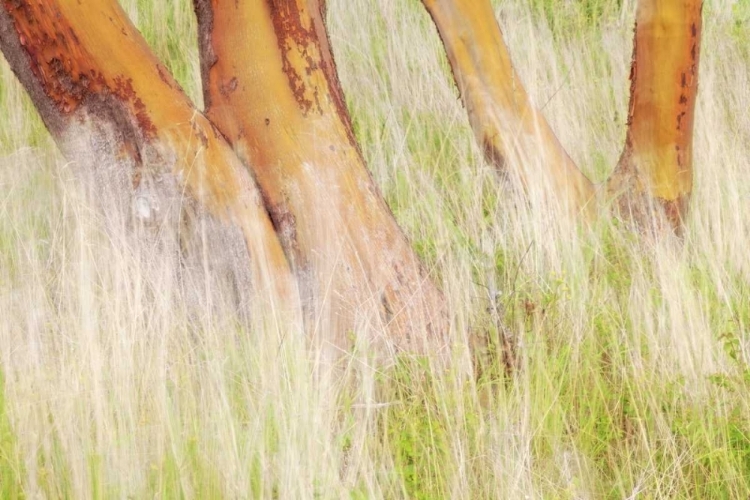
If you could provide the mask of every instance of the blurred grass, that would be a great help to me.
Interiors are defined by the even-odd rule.
[[[448,374],[434,369],[427,360],[405,357],[389,368],[375,368],[365,351],[352,353],[342,376],[322,375],[300,341],[279,342],[270,332],[239,329],[231,320],[206,312],[199,322],[169,304],[169,285],[151,279],[118,250],[101,243],[40,120],[5,64],[0,65],[0,114],[9,126],[0,127],[0,343],[5,392],[0,399],[0,496],[5,497],[322,498],[746,498],[750,492],[749,326],[750,322],[748,188],[750,123],[742,105],[750,101],[749,2],[707,1],[696,141],[696,190],[687,241],[650,241],[604,219],[591,232],[566,228],[511,196],[477,152],[436,35],[418,2],[330,0],[330,27],[339,70],[363,152],[391,208],[447,294],[454,319],[455,362]],[[494,2],[514,60],[526,85],[581,168],[599,180],[605,178],[617,158],[624,131],[634,1],[596,0],[571,1]],[[123,1],[123,5],[190,97],[201,103],[191,2]]]

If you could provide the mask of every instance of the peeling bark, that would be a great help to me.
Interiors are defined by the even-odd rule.
[[[564,149],[540,111],[533,106],[516,73],[489,0],[421,0],[436,25],[446,51],[462,99],[467,110],[471,126],[487,160],[502,173],[518,179],[526,191],[542,188],[545,199],[555,201],[571,212],[591,211],[595,194],[594,186],[577,167]]]
[[[642,226],[649,224],[656,208],[657,221],[662,217],[678,234],[682,231],[692,189],[693,171],[693,126],[697,91],[702,23],[702,0],[640,0],[638,4],[633,59],[631,69],[631,92],[626,143],[620,161],[608,184],[609,193],[617,199],[617,207],[620,213]]]
[[[176,228],[190,213],[214,239],[209,250],[217,257],[244,261],[257,296],[270,298],[269,305],[294,316],[298,291],[255,182],[216,128],[197,111],[164,66],[157,60],[115,0],[48,0],[44,2],[25,0],[2,0],[0,4],[0,47],[65,156],[94,177],[104,205],[133,222]]]
[[[253,170],[287,254],[299,278],[315,328],[325,330],[323,337],[346,349],[349,344],[348,334],[362,325],[357,322],[375,312],[397,346],[420,349],[427,338],[442,337],[446,332],[444,299],[425,272],[371,178],[356,143],[328,43],[320,0],[249,0],[241,3],[227,0],[195,0],[200,40],[210,39],[210,45],[201,43],[201,57],[205,61],[216,59],[203,83],[211,104],[207,114]]]

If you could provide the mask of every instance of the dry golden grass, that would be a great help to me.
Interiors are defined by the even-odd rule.
[[[561,222],[534,200],[521,201],[500,183],[475,146],[435,32],[418,2],[403,0],[329,0],[330,29],[339,70],[364,153],[393,210],[448,297],[453,321],[453,364],[448,373],[432,369],[428,361],[405,357],[388,369],[373,363],[365,342],[345,357],[344,370],[328,372],[301,338],[265,326],[261,310],[239,316],[222,294],[205,294],[196,304],[188,283],[176,281],[170,261],[153,258],[154,249],[106,229],[71,165],[60,157],[4,62],[0,67],[0,357],[4,387],[0,407],[0,497],[159,498],[382,498],[745,498],[750,492],[749,326],[750,322],[750,113],[750,9],[744,1],[707,1],[696,129],[696,186],[685,242],[639,237],[605,216],[589,231]],[[598,182],[604,180],[617,161],[624,135],[634,0],[566,2],[506,0],[497,9],[511,53],[528,89],[577,163]],[[190,4],[128,1],[123,3],[191,96],[198,99],[199,79]],[[505,376],[502,339],[515,344],[514,374]],[[599,15],[581,18],[584,3]]]

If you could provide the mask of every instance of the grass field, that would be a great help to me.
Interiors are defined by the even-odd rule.
[[[416,0],[329,0],[329,25],[340,74],[363,152],[395,215],[448,297],[452,321],[453,361],[448,371],[432,369],[429,360],[405,357],[387,369],[373,363],[366,348],[347,353],[345,370],[327,373],[302,340],[247,323],[217,305],[196,312],[183,299],[166,270],[144,266],[138,252],[104,232],[95,213],[4,61],[0,74],[0,498],[466,498],[746,498],[750,497],[750,40],[750,0],[706,0],[695,138],[695,188],[685,241],[641,237],[604,215],[592,229],[575,228],[505,189],[475,145],[435,30]],[[501,0],[494,5],[512,55],[529,92],[580,167],[597,182],[604,181],[618,160],[624,137],[635,0]],[[121,0],[138,26],[196,103],[201,101],[194,19],[190,1]]]

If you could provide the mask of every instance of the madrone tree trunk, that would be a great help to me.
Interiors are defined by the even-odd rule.
[[[189,234],[202,233],[215,241],[205,258],[218,265],[212,272],[220,272],[229,261],[239,276],[239,287],[253,289],[252,300],[259,301],[293,321],[300,316],[297,286],[255,181],[215,127],[194,107],[164,66],[158,61],[116,0],[44,0],[2,0],[0,7],[0,48],[27,92],[63,153],[92,179],[106,214],[127,224],[153,225],[155,231],[180,231],[183,249],[202,245],[190,240]]]
[[[308,313],[316,322],[316,328],[344,334],[360,326],[357,319],[375,323],[379,330],[384,326],[398,344],[419,348],[424,336],[443,335],[446,327],[444,299],[421,265],[370,176],[355,139],[324,25],[322,1],[318,0],[195,0],[207,114],[252,169],[287,255],[298,278]]]
[[[93,173],[103,191],[118,199],[119,210],[140,224],[169,219],[172,226],[197,217],[201,227],[212,226],[212,251],[247,260],[257,297],[270,297],[270,304],[295,318],[300,295],[309,327],[323,339],[346,349],[350,335],[370,326],[388,333],[399,347],[422,348],[425,340],[444,342],[447,324],[444,299],[420,263],[368,173],[352,129],[325,28],[325,0],[194,0],[199,27],[199,43],[207,118],[195,108],[126,17],[116,0],[0,0],[0,47],[64,153]],[[701,0],[639,0],[627,141],[620,163],[608,185],[608,192],[618,197],[620,213],[645,214],[647,207],[658,205],[676,230],[682,226],[692,184],[692,134],[701,30]],[[589,212],[596,194],[593,186],[570,159],[541,113],[533,106],[515,72],[489,0],[422,0],[437,26],[474,131],[488,159],[520,180],[528,193],[538,188],[570,212]]]
[[[687,212],[693,183],[693,128],[697,90],[702,22],[702,0],[642,0],[638,3],[633,57],[631,69],[631,92],[626,142],[621,158],[608,184],[609,193],[616,199],[619,212],[642,226],[654,213],[658,219],[664,217],[676,232],[681,233]]]
[[[498,168],[500,172],[519,180],[526,193],[541,190],[543,198],[560,206],[566,211],[576,213],[593,209],[594,187],[587,177],[579,170],[564,149],[541,112],[534,107],[516,73],[489,0],[422,0],[437,28],[446,51],[461,96],[468,113],[470,124],[487,160]]]
[[[678,234],[682,231],[692,188],[692,138],[700,52],[702,0],[639,0],[631,76],[631,96],[626,144],[618,165],[607,184],[607,195],[614,200],[617,213],[643,228],[651,228],[665,220]],[[514,69],[489,0],[421,0],[436,24],[442,40],[472,127],[488,161],[518,178],[528,192],[530,186],[541,186],[547,196],[575,212],[593,212],[596,190],[567,154],[542,115],[531,103]]]
[[[270,296],[270,304],[292,318],[303,317],[318,339],[347,350],[354,334],[388,333],[388,346],[420,350],[444,343],[447,326],[444,298],[420,263],[368,173],[354,137],[325,30],[322,0],[278,1],[196,1],[206,108],[212,122],[194,107],[127,18],[116,0],[48,0],[0,0],[0,47],[65,155],[93,173],[99,189],[117,199],[114,211],[125,213],[130,224],[156,223],[159,228],[184,226],[187,215],[201,215],[197,231],[212,226],[207,243],[219,259],[245,253],[258,300]]]

